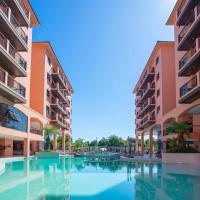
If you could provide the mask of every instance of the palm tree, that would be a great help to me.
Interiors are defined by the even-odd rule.
[[[186,135],[189,136],[190,132],[192,126],[189,124],[185,122],[174,122],[173,125],[173,129],[176,134],[177,132],[177,138],[178,146],[183,147],[185,147],[185,140],[184,136]]]
[[[49,150],[51,146],[50,139],[51,136],[53,136],[55,140],[55,137],[57,137],[57,132],[55,128],[51,126],[45,126],[43,129],[45,133],[46,139],[45,145],[44,148],[45,150]]]

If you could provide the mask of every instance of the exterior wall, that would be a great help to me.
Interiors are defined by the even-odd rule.
[[[162,84],[162,91],[161,95],[162,101],[162,116],[176,107],[176,91],[175,84],[176,86],[175,67],[175,57],[174,52],[175,54],[175,49],[174,44],[172,44],[167,47],[163,47],[161,50],[161,55],[162,61],[161,59],[162,65],[161,71],[162,70],[161,76]]]
[[[31,70],[31,66],[32,44],[32,30],[33,26],[35,26],[39,25],[39,23],[35,14],[30,5],[29,1],[25,0],[23,0],[23,2],[25,6],[29,13],[30,24],[25,27],[21,27],[24,31],[26,34],[28,39],[28,43],[27,44],[28,50],[21,51],[17,51],[18,54],[27,62],[26,69],[27,76],[21,77],[15,77],[13,74],[12,78],[26,88],[25,99],[26,97],[26,103],[13,103],[15,102],[10,100],[5,97],[5,96],[0,94],[0,103],[2,103],[10,105],[16,108],[26,115],[28,118],[27,128],[27,132],[19,131],[15,129],[9,128],[4,127],[0,126],[0,142],[4,147],[9,146],[12,148],[6,148],[6,149],[3,154],[3,156],[12,156],[13,154],[13,140],[19,141],[23,142],[26,149],[24,149],[24,153],[28,156],[29,156],[30,141],[43,141],[44,138],[43,135],[37,135],[30,132],[30,122],[33,118],[39,120],[42,125],[46,124],[48,120],[46,118],[36,111],[30,108],[30,92]],[[1,32],[5,31],[6,30],[1,30]],[[11,40],[11,37],[7,39]],[[14,43],[16,41],[11,41]],[[16,39],[12,38],[12,40]]]
[[[30,103],[30,107],[42,115],[46,116],[44,112],[44,103],[46,95],[45,97],[44,93],[44,86],[45,82],[44,78],[45,76],[44,61],[44,49],[37,47],[33,45],[32,50],[32,54],[31,73],[31,80],[30,99],[31,99]]]

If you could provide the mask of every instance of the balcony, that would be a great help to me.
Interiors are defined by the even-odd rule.
[[[155,105],[156,101],[155,103],[155,97],[154,96],[150,98],[149,98],[144,102],[142,107],[141,108],[141,112],[139,114],[140,117],[142,117],[149,112],[151,112],[154,108],[155,110]]]
[[[147,98],[152,96],[155,92],[155,82],[151,82],[153,83],[148,83],[144,89],[143,90],[143,94],[140,101],[143,103],[144,103],[144,102]]]
[[[13,44],[19,52],[20,51],[27,51],[28,49],[28,45],[27,47],[28,41],[28,37],[26,33],[23,30],[21,26],[22,26],[11,11],[11,10],[4,1],[0,1],[0,29],[4,31],[4,34],[8,36],[10,38],[12,38]]]
[[[52,97],[51,100],[51,107],[58,112],[64,115],[68,114],[67,113],[65,106],[62,104],[60,102],[58,98]]]
[[[199,72],[186,83],[180,88],[180,96],[179,103],[182,103],[187,104],[191,103],[200,98],[200,72]]]
[[[135,103],[136,107],[141,107],[142,106],[141,97],[142,96],[136,96]]]
[[[65,92],[62,88],[61,90],[59,83],[52,82],[52,86],[51,90],[53,95],[57,97],[62,103],[67,103],[67,97]]]
[[[141,123],[140,128],[143,129],[147,128],[155,123],[155,112],[153,112],[149,114],[144,117],[141,121]]]
[[[43,131],[39,129],[32,127],[30,129],[30,133],[37,135],[43,136]]]
[[[30,17],[29,12],[26,8],[23,2],[23,0],[6,0],[7,5],[13,10],[18,20],[22,26],[28,26],[30,23]]]
[[[19,83],[12,78],[6,71],[1,68],[0,69],[0,92],[1,96],[3,96],[11,101],[15,103],[26,103],[25,92],[26,94],[26,89]]]
[[[59,82],[60,86],[64,89],[66,89],[66,87],[67,83],[65,82],[64,77],[60,74],[59,70],[57,70],[53,68],[51,75],[53,80],[57,82]]]
[[[198,3],[200,1],[196,0],[183,0],[181,4],[177,10],[177,25],[180,26],[185,25],[185,23],[187,20],[191,12]]]
[[[67,124],[64,118],[60,116],[57,114],[52,114],[51,117],[51,123],[52,123],[61,128],[66,129],[67,128]]]
[[[0,54],[1,60],[0,58],[0,63],[4,68],[7,71],[12,75],[16,76],[17,77],[22,77],[27,76],[26,67],[27,69],[27,63],[17,51],[12,45],[8,39],[0,32]]]
[[[193,43],[190,48],[186,53],[181,59],[179,62],[179,76],[189,76],[196,73],[200,70],[200,65],[199,67],[200,59],[200,38],[197,38]]]
[[[188,18],[187,17],[186,23],[183,27],[179,35],[178,36],[178,50],[181,51],[188,50],[191,46],[191,45],[194,41],[195,38],[199,37],[200,27],[200,4],[198,4],[195,8],[196,12],[194,11],[192,12]]]
[[[145,73],[144,76],[143,80],[142,78],[140,89],[144,89],[146,84],[149,82],[152,82],[154,80],[155,74],[155,68],[153,67],[149,69],[148,67],[148,69]]]

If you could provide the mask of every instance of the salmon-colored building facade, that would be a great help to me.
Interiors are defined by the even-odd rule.
[[[39,26],[40,24],[28,0],[1,0],[0,3],[0,157],[21,156],[29,156],[42,149],[42,144],[44,140],[44,134],[43,127],[49,123],[49,119],[44,113],[32,106],[34,97],[32,101],[31,85],[32,65],[34,63],[32,59],[32,30],[34,26]],[[39,72],[37,76],[41,76]],[[45,76],[42,78],[45,80]],[[39,94],[37,98],[40,98]]]
[[[48,124],[55,127],[62,137],[63,144],[62,147],[62,151],[65,152],[65,141],[66,135],[68,138],[68,150],[70,150],[71,134],[71,125],[72,103],[72,99],[73,89],[68,80],[50,43],[48,42],[34,42],[32,46],[32,57],[31,78],[30,103],[30,107],[35,110],[48,119]],[[57,150],[57,140],[54,140],[53,146],[54,150]]]
[[[152,145],[153,135],[157,135],[160,145],[159,144],[161,152],[166,152],[167,148],[167,139],[176,137],[176,134],[168,132],[174,121],[183,121],[192,125],[190,137],[186,139],[187,143],[200,150],[200,67],[199,69],[200,61],[200,2],[195,0],[178,0],[166,24],[174,26],[174,32],[175,42],[168,42],[173,46],[172,48],[166,47],[166,41],[162,45],[160,42],[160,51],[164,53],[159,55],[159,60],[161,60],[160,67],[161,71],[159,77],[161,82],[157,81],[157,73],[155,69],[154,76],[147,70],[149,65],[157,68],[156,61],[156,57],[151,55],[150,60],[154,59],[154,63],[148,63],[134,90],[136,97],[136,151],[139,152],[144,153],[144,135],[147,134],[149,135],[150,146],[149,153],[153,154],[153,143]],[[144,94],[145,90],[141,87],[148,82],[149,86],[151,82],[155,81],[154,88],[148,97],[153,98],[154,93],[157,93],[153,103],[149,100],[150,105],[146,106],[145,102],[146,98]],[[138,137],[141,137],[141,149],[138,148]],[[162,88],[159,93],[160,93],[159,98],[157,88]],[[167,48],[167,50],[162,51],[163,48]],[[147,77],[155,77],[150,79]],[[158,115],[158,110],[160,111]]]

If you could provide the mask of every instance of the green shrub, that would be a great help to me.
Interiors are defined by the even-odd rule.
[[[192,147],[187,147],[178,146],[171,148],[167,150],[167,153],[199,153],[197,150]]]

